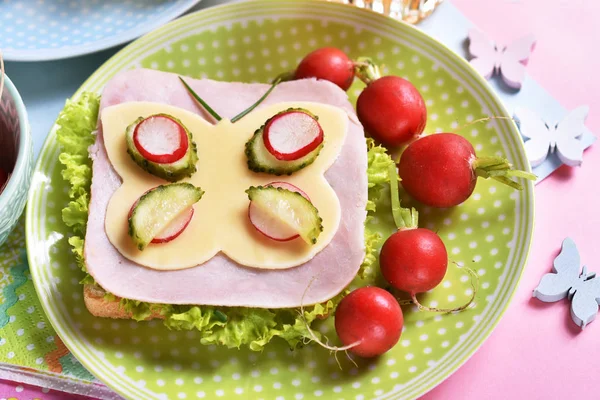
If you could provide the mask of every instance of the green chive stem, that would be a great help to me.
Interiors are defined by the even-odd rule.
[[[234,123],[242,118],[256,108],[259,104],[263,102],[266,98],[281,81],[282,80],[278,78],[273,82],[271,86],[267,91],[259,100],[242,112],[231,119],[231,123]]]
[[[179,78],[184,85],[188,91],[203,107],[206,111],[218,121],[222,121],[222,117],[211,108],[190,86],[186,83],[184,79],[179,76]]]

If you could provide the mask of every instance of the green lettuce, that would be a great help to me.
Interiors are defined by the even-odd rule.
[[[380,199],[382,190],[389,183],[389,166],[394,164],[393,160],[387,152],[385,148],[380,145],[376,146],[374,142],[371,138],[367,138],[368,158],[368,167],[367,171],[368,179],[369,197],[366,209],[371,212],[375,212],[376,206],[375,207],[376,201]]]
[[[104,294],[107,301],[119,301],[121,306],[133,319],[141,321],[158,314],[170,330],[198,330],[201,334],[201,343],[221,345],[231,348],[247,347],[255,351],[261,351],[275,336],[285,340],[292,349],[312,340],[308,327],[316,320],[325,318],[333,313],[337,305],[347,293],[347,289],[327,302],[300,309],[262,309],[256,308],[158,304],[120,298],[108,293]],[[78,264],[86,274],[81,284],[95,284],[94,280],[86,271],[83,249],[88,213],[92,172],[88,149],[94,142],[100,99],[98,95],[91,93],[84,93],[76,99],[68,101],[57,121],[57,138],[62,150],[59,160],[63,166],[62,176],[70,185],[68,206],[62,210],[62,218],[66,225],[72,229],[73,235],[69,241]],[[375,201],[380,197],[381,189],[389,182],[388,167],[393,161],[382,146],[377,146],[368,138],[368,176],[369,198],[367,209],[369,214],[375,211]],[[352,285],[359,286],[375,282],[376,272],[373,266],[377,259],[377,250],[382,235],[370,230],[368,224],[365,229],[365,258]],[[316,337],[322,336],[317,332],[313,331]]]
[[[65,107],[56,121],[57,127],[56,133],[57,139],[62,151],[59,157],[59,162],[63,164],[62,177],[70,184],[69,196],[70,200],[66,208],[62,209],[62,218],[66,225],[72,229],[74,235],[68,239],[72,247],[78,264],[86,274],[81,283],[86,284],[94,284],[94,279],[87,273],[83,256],[83,247],[88,215],[89,193],[92,177],[91,160],[89,156],[88,148],[94,143],[95,138],[94,131],[96,127],[99,109],[100,97],[93,93],[84,93],[76,100],[67,100]]]
[[[372,217],[372,213],[376,212],[376,202],[380,200],[383,190],[381,190],[389,184],[389,167],[395,163],[385,148],[380,145],[376,145],[372,138],[367,138],[367,156],[368,164],[367,168],[368,186],[368,199],[366,208],[368,212],[367,219],[365,222],[365,257],[357,275],[363,280],[369,283],[375,283],[377,272],[373,265],[377,260],[377,250],[382,239],[382,235],[375,231],[372,231],[367,223]]]

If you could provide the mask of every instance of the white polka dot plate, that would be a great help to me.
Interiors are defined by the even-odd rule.
[[[57,139],[53,131],[46,141],[35,172],[27,212],[27,238],[32,275],[48,318],[71,352],[94,374],[118,393],[132,399],[194,398],[261,399],[363,399],[416,398],[444,380],[475,352],[492,331],[510,301],[526,261],[533,227],[533,186],[528,183],[524,191],[516,192],[493,181],[479,180],[474,196],[459,207],[441,211],[420,207],[422,226],[438,231],[447,246],[451,261],[470,265],[480,276],[475,308],[456,314],[421,313],[405,305],[405,329],[398,345],[379,359],[359,361],[356,368],[340,353],[341,370],[330,352],[312,344],[290,352],[283,342],[274,340],[262,353],[200,345],[197,332],[170,332],[159,322],[116,321],[94,318],[85,310],[78,281],[82,278],[66,243],[69,231],[61,221],[61,208],[66,205],[68,186],[62,179]],[[456,130],[474,120],[488,115],[508,116],[506,111],[479,75],[464,60],[413,27],[365,10],[325,1],[258,1],[215,7],[178,19],[130,44],[98,69],[77,92],[99,91],[117,71],[139,67],[153,68],[195,77],[208,77],[225,81],[268,82],[283,71],[291,69],[310,50],[327,45],[341,47],[352,57],[372,56],[387,72],[408,78],[421,90],[428,107],[427,132]],[[513,121],[498,119],[466,127],[458,132],[470,140],[480,155],[504,154],[520,169],[528,169],[522,142]],[[427,305],[442,307],[461,305],[472,294],[468,274],[451,263],[443,283],[420,299]],[[388,207],[381,207],[370,224],[386,236],[394,230]],[[335,341],[332,317],[318,328]],[[363,86],[357,81],[348,92],[353,102]]]
[[[5,60],[14,61],[36,61],[66,58],[90,53],[112,47],[134,39],[182,14],[201,0],[6,0],[0,3],[0,44]]]

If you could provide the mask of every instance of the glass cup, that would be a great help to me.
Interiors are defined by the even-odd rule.
[[[326,0],[328,1],[342,3],[368,9],[406,22],[411,24],[415,24],[430,15],[434,10],[443,0]]]

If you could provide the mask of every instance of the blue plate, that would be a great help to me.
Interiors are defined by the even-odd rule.
[[[0,3],[0,44],[5,60],[16,61],[36,61],[66,58],[98,51],[130,41],[179,16],[201,0],[6,0]]]

